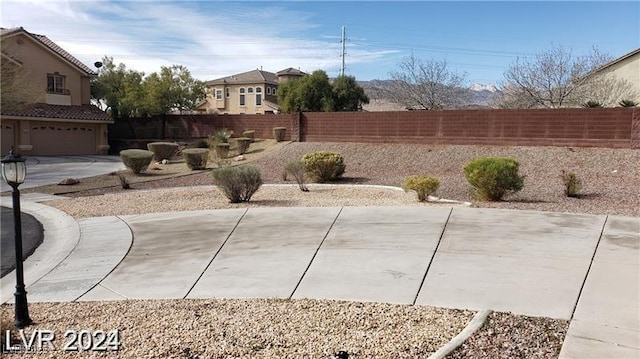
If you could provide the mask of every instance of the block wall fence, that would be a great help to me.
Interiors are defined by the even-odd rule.
[[[433,111],[365,112],[334,112],[251,115],[171,115],[119,120],[109,127],[109,137],[112,150],[116,152],[123,148],[145,147],[148,142],[160,140],[183,141],[205,138],[215,130],[224,129],[232,130],[236,136],[248,129],[255,130],[257,138],[272,138],[272,128],[285,126],[287,140],[313,142],[419,143],[424,144],[555,146],[626,148],[640,149],[640,108],[633,108],[573,109],[455,110]]]

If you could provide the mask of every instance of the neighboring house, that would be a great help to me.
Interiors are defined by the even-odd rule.
[[[213,80],[206,82],[206,98],[196,108],[197,113],[243,114],[265,114],[278,112],[277,97],[278,84],[297,78],[302,77],[305,73],[293,68],[289,68],[276,73],[260,70],[254,70]]]
[[[636,98],[630,99],[640,103],[640,48],[638,48],[600,67],[590,74],[589,76],[598,76],[611,74],[618,78],[628,81],[633,87],[636,93]]]
[[[114,123],[107,114],[91,103],[90,90],[90,79],[98,74],[45,36],[31,33],[21,27],[12,29],[1,29],[2,61],[9,61],[19,75],[19,86],[27,89],[18,101],[0,109],[1,129],[1,147],[2,155],[6,155],[12,146],[17,153],[24,155],[81,155],[106,154],[108,150],[107,124]]]

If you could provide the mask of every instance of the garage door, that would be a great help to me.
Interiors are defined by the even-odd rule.
[[[82,124],[39,124],[35,125],[31,124],[30,137],[33,148],[30,154],[35,155],[77,155],[96,154],[96,130],[94,126]]]
[[[15,135],[14,128],[15,124],[11,123],[3,123],[0,125],[1,137],[1,155],[2,157],[6,156],[9,152],[12,146],[14,146],[15,140]]]

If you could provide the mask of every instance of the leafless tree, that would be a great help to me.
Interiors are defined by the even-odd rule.
[[[540,52],[530,59],[518,59],[512,63],[504,75],[504,81],[500,89],[503,95],[503,100],[499,107],[542,108],[577,107],[589,100],[607,103],[632,95],[630,85],[623,79],[595,74],[594,71],[612,59],[610,55],[601,52],[594,48],[591,52],[583,56],[574,56],[571,51],[561,46],[553,46],[550,50]]]
[[[0,97],[0,105],[5,113],[10,110],[21,105],[34,102],[38,93],[37,85],[31,81],[29,74],[23,67],[19,59],[13,57],[8,54],[3,52],[0,59],[0,86],[1,90]]]
[[[410,109],[417,109],[434,110],[459,107],[465,102],[469,95],[469,91],[466,82],[466,73],[458,73],[449,69],[446,60],[438,60],[430,59],[424,60],[416,58],[413,54],[403,59],[398,65],[398,70],[390,73],[391,81],[385,88],[386,97],[397,103],[401,104]]]

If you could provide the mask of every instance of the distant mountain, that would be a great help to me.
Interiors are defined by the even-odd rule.
[[[388,87],[393,80],[376,80],[367,81],[358,81],[358,83],[365,91],[370,100],[370,104],[364,106],[364,109],[370,111],[396,111],[406,109],[401,104],[394,103],[387,98],[384,93],[383,88]],[[501,93],[494,84],[482,84],[474,83],[469,88],[470,93],[468,102],[461,107],[466,108],[489,108],[492,102],[499,97]]]

